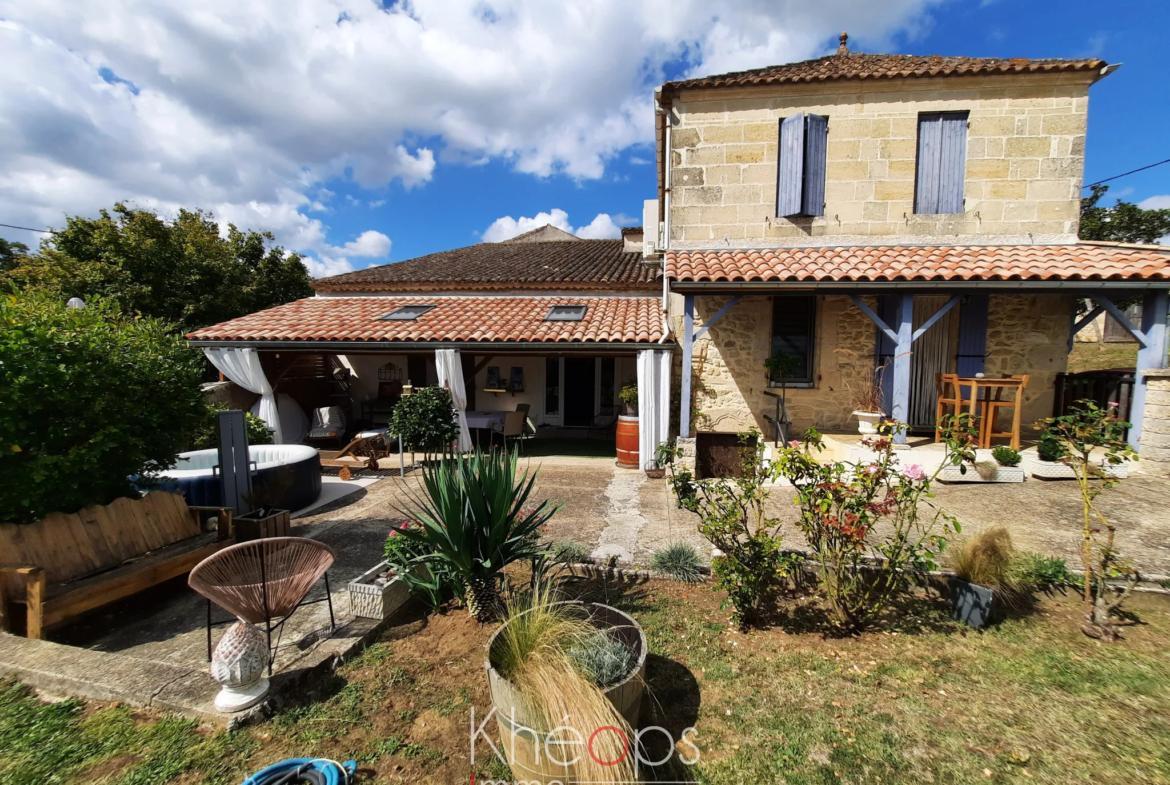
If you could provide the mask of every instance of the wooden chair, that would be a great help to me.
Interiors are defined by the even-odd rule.
[[[104,506],[86,508],[73,514],[55,513],[32,525],[0,524],[0,556],[6,563],[0,565],[0,631],[7,631],[6,599],[27,606],[26,636],[40,639],[47,628],[186,573],[205,558],[227,545],[233,524],[231,509],[188,506],[181,494],[155,490],[140,499],[120,498]],[[217,530],[205,531],[201,513],[214,513],[218,522]]]
[[[512,439],[516,441],[520,440],[524,432],[526,417],[525,413],[521,411],[506,412],[504,423],[492,426],[492,440],[494,444],[495,436],[500,436],[506,448],[508,439]]]
[[[273,629],[283,629],[283,625],[303,603],[304,599],[320,578],[325,580],[325,600],[329,605],[331,632],[335,627],[327,570],[334,563],[334,550],[319,541],[298,537],[272,537],[238,544],[225,548],[201,562],[191,571],[188,582],[192,589],[207,598],[207,657],[211,660],[211,602],[215,603],[236,617],[253,624],[264,624],[271,653]],[[270,654],[269,671],[271,676],[274,654]]]
[[[524,413],[524,430],[522,436],[525,438],[535,437],[535,430],[530,424],[529,419],[531,407],[531,403],[518,403],[516,406],[515,411]]]
[[[1002,378],[1017,381],[1018,385],[994,387],[994,392],[988,399],[982,402],[981,446],[985,448],[991,447],[991,441],[996,438],[1009,438],[1011,449],[1018,450],[1020,445],[1020,426],[1023,396],[1029,379],[1028,375],[1006,375]],[[1010,431],[995,431],[1000,412],[1006,408],[1012,409],[1012,425]],[[1002,396],[1006,390],[1014,390],[1014,398],[1005,401]]]
[[[941,438],[941,429],[938,423],[946,413],[946,407],[953,407],[952,414],[956,415],[965,409],[958,374],[936,374],[936,387],[937,397],[934,440],[937,444]]]

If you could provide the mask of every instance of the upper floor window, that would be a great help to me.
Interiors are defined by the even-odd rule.
[[[777,217],[810,216],[820,216],[824,214],[825,179],[828,117],[818,115],[801,113],[780,120],[777,186]]]
[[[960,213],[964,212],[963,199],[968,112],[945,112],[941,113],[924,113],[919,115],[918,130],[917,165],[914,213],[919,214],[935,214]]]
[[[811,384],[814,380],[814,364],[816,295],[780,295],[773,297],[773,306],[771,340],[771,356],[785,355],[793,359],[790,364],[795,367],[783,377],[787,384]],[[772,375],[771,383],[779,383],[779,376]]]

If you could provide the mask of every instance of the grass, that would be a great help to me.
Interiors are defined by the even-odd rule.
[[[1083,371],[1134,368],[1136,363],[1137,343],[1098,343],[1080,342],[1075,344],[1068,358],[1068,373],[1078,373]]]
[[[696,548],[688,543],[680,542],[671,545],[664,549],[656,551],[652,554],[651,567],[658,572],[669,575],[676,580],[691,583],[701,581],[703,577],[702,560]]]
[[[746,634],[729,625],[722,595],[707,585],[652,581],[637,586],[589,586],[595,597],[632,613],[644,625],[650,644],[646,681],[653,697],[643,710],[643,724],[660,724],[676,735],[693,725],[701,760],[672,777],[714,785],[767,782],[807,785],[827,783],[1091,783],[1098,785],[1170,782],[1170,612],[1159,607],[1139,608],[1140,622],[1126,627],[1121,644],[1100,644],[1079,633],[1080,608],[1073,596],[1044,598],[1029,616],[1009,619],[980,633],[953,625],[941,604],[923,601],[909,608],[897,626],[838,640],[802,631],[798,603],[783,626]],[[484,646],[493,629],[455,612],[399,626],[267,723],[232,733],[211,733],[188,722],[121,707],[70,701],[44,705],[18,686],[0,683],[0,783],[17,785],[233,783],[280,758],[307,755],[358,759],[362,783],[444,783],[507,779],[509,774],[480,741],[474,767],[469,756],[468,719],[473,706],[479,723],[490,702],[483,670]]]

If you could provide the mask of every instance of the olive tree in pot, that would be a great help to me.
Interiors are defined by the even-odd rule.
[[[517,452],[496,450],[451,456],[423,468],[420,493],[409,493],[410,507],[400,511],[410,523],[392,527],[397,536],[422,546],[422,552],[397,571],[403,577],[414,564],[427,564],[432,574],[452,573],[461,583],[468,612],[480,622],[492,620],[499,606],[498,586],[504,568],[512,562],[533,558],[543,553],[539,540],[541,529],[559,508],[545,499],[534,508],[527,506],[538,472],[517,474]]]
[[[648,649],[645,634],[633,617],[606,605],[562,600],[545,581],[535,581],[532,589],[509,600],[505,622],[488,641],[487,674],[504,750],[517,780],[612,783],[637,781],[628,747],[638,716],[644,689],[645,663]],[[588,739],[593,755],[580,753],[564,743],[572,731],[582,740]]]

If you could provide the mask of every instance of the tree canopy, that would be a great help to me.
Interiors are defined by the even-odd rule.
[[[1099,203],[1110,187],[1098,184],[1091,187],[1091,195],[1081,200],[1080,238],[1086,240],[1149,244],[1157,243],[1160,238],[1170,234],[1170,209],[1143,209],[1132,203],[1119,200],[1111,207],[1100,207]]]
[[[70,217],[65,228],[50,235],[35,254],[12,254],[9,270],[0,273],[19,289],[44,292],[64,301],[75,296],[87,301],[98,296],[117,303],[124,313],[136,313],[179,325],[187,331],[311,295],[310,278],[300,256],[275,246],[272,233],[244,232],[229,224],[226,238],[209,212],[181,210],[172,221],[148,210],[137,209],[118,203],[112,211],[102,210],[99,218]]]
[[[18,257],[27,254],[28,248],[24,243],[14,241],[10,241],[0,238],[0,273],[11,268],[16,264]]]

